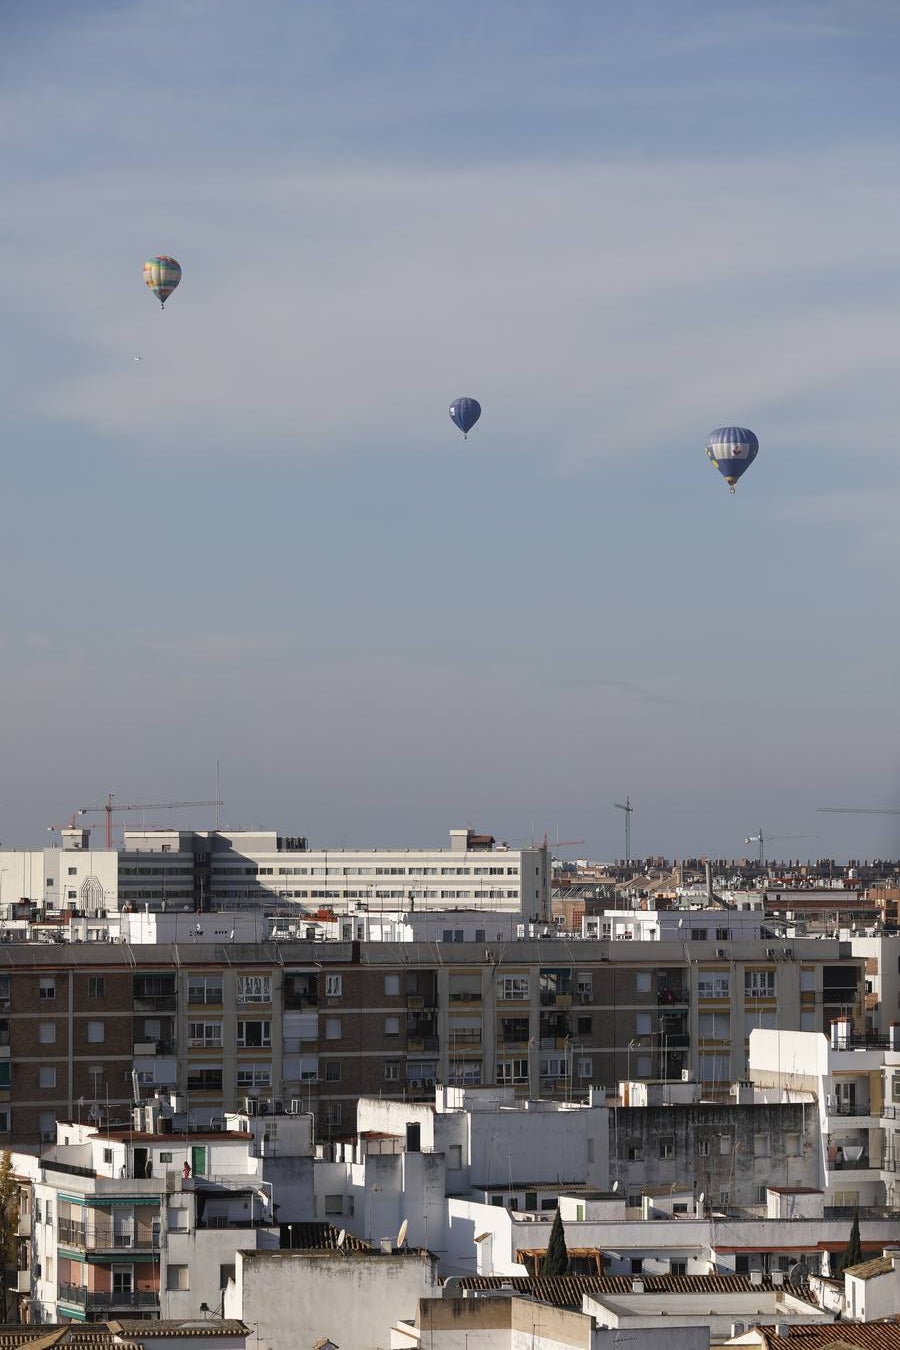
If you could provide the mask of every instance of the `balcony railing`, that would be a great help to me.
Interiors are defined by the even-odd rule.
[[[135,993],[133,1001],[133,1010],[138,1013],[147,1012],[177,1012],[177,996],[174,991],[171,994],[145,995]]]
[[[96,1251],[143,1250],[150,1252],[160,1249],[160,1231],[151,1225],[141,1224],[132,1229],[121,1231],[108,1224],[95,1224],[89,1232],[86,1223],[59,1218],[57,1225],[58,1241],[63,1244]]]

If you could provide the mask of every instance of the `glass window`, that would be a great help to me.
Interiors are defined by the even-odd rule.
[[[39,1067],[39,1087],[43,1089],[52,1088],[56,1087],[56,1066],[52,1065],[44,1065]]]
[[[400,978],[399,974],[389,974],[384,977],[384,992],[386,996],[397,996],[400,992]]]
[[[103,1021],[89,1021],[87,1027],[87,1039],[89,1043],[102,1043],[105,1039],[105,1025]]]
[[[42,999],[51,999],[55,998],[56,989],[54,976],[41,976],[39,986],[39,997]]]
[[[89,997],[94,998],[101,998],[105,996],[105,977],[101,976],[91,976],[89,979]]]
[[[43,1022],[39,1024],[39,1044],[54,1044],[56,1041],[56,1024],[52,1022]]]

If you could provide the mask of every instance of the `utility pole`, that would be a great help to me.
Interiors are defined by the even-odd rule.
[[[631,816],[635,808],[631,805],[629,796],[626,796],[625,803],[614,803],[615,808],[622,810],[625,814],[625,859],[626,863],[631,862]]]

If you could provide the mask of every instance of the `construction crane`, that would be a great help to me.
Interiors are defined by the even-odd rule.
[[[843,808],[821,807],[815,809],[819,813],[843,813],[866,814],[895,815],[900,815],[900,808]]]
[[[102,812],[106,815],[106,849],[112,849],[112,819],[113,813],[134,811],[170,809],[178,809],[196,806],[206,806],[210,805],[218,807],[222,805],[221,799],[212,799],[134,804],[119,806],[113,806],[114,794],[110,793],[105,804],[99,807],[91,808],[79,808],[77,815],[83,815]]]
[[[629,796],[626,796],[625,803],[614,803],[615,808],[622,810],[625,814],[625,863],[631,862],[631,817],[635,808],[631,805]]]
[[[761,826],[756,836],[745,837],[745,844],[759,844],[758,860],[761,865],[765,862],[765,847],[767,843],[790,840],[817,838],[818,834],[804,834],[773,836],[765,836]]]

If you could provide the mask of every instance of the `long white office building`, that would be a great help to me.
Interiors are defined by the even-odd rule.
[[[43,915],[66,911],[92,915],[128,908],[156,911],[200,911],[275,907],[345,915],[358,914],[422,913],[449,910],[514,913],[526,920],[547,921],[550,915],[550,858],[546,846],[514,849],[469,829],[450,830],[450,848],[311,850],[305,838],[264,830],[125,829],[123,850],[93,850],[88,829],[61,830],[62,848],[0,853],[0,918],[7,922],[21,916],[23,906],[37,906]]]

